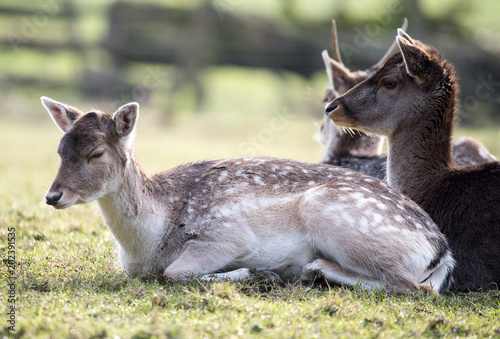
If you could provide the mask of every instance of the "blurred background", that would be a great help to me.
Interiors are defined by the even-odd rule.
[[[364,69],[378,61],[392,42],[405,16],[409,21],[408,34],[438,48],[455,66],[460,79],[461,101],[458,135],[473,135],[486,144],[496,156],[500,156],[500,24],[498,17],[500,2],[493,0],[474,1],[470,0],[381,0],[377,1],[303,0],[40,0],[11,1],[1,0],[0,5],[0,83],[3,107],[0,113],[0,139],[2,152],[11,152],[13,157],[38,145],[51,153],[50,170],[57,169],[56,144],[61,135],[52,124],[39,99],[42,94],[85,110],[93,108],[111,112],[124,103],[135,100],[142,105],[137,146],[140,159],[150,171],[161,170],[179,163],[205,158],[256,155],[273,155],[315,162],[320,161],[322,148],[312,138],[323,115],[322,96],[327,83],[320,52],[327,48],[331,54],[331,19],[336,18],[343,61],[351,70]],[[11,162],[0,167],[15,172]]]

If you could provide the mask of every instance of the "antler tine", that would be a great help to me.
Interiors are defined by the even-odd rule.
[[[335,87],[333,77],[333,71],[331,67],[330,60],[327,50],[323,50],[321,55],[326,69],[326,73],[328,78],[329,84],[329,88],[334,91],[335,91]]]
[[[332,43],[333,59],[343,65],[343,63],[340,54],[338,43],[338,36],[336,26],[336,22],[333,18],[332,21]]]
[[[388,50],[385,54],[376,64],[371,67],[370,66],[370,70],[374,70],[382,66],[394,53],[398,48],[397,42],[397,38],[396,38]],[[404,18],[403,24],[401,28],[404,32],[406,30],[408,25],[408,21],[407,18]]]

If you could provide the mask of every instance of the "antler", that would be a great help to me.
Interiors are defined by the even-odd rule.
[[[344,65],[341,58],[338,43],[338,36],[336,26],[336,22],[333,18],[332,21],[332,43],[333,59],[343,65]]]
[[[374,70],[382,66],[394,53],[398,48],[397,42],[397,38],[396,38],[388,50],[385,54],[376,64],[371,67],[370,66],[370,70]],[[404,32],[407,28],[408,24],[407,18],[404,18],[403,24],[401,28]]]

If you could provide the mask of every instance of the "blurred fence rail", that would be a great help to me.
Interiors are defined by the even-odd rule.
[[[238,6],[220,7],[220,1],[200,0],[193,6],[174,6],[157,1],[120,1],[87,4],[84,0],[48,0],[40,2],[32,0],[4,3],[0,2],[0,87],[28,86],[53,89],[73,90],[96,99],[115,100],[133,92],[140,85],[149,94],[160,91],[172,98],[176,92],[185,87],[193,88],[198,106],[203,106],[205,95],[204,71],[210,67],[226,66],[268,70],[280,77],[285,73],[293,73],[306,79],[323,70],[320,54],[323,49],[330,49],[331,33],[329,20],[307,20],[292,11],[293,5],[284,6],[287,12],[280,20],[234,10]],[[462,26],[460,13],[452,13],[446,17],[426,17],[416,1],[399,2],[397,12],[388,12],[394,5],[386,10],[389,15],[373,17],[371,22],[361,22],[342,12],[340,2],[335,16],[346,63],[352,69],[365,68],[377,61],[384,52],[405,16],[409,18],[409,30],[412,35],[438,48],[455,66],[461,79],[463,108],[462,122],[471,123],[482,119],[500,121],[500,85],[500,65],[497,54],[481,47]],[[144,77],[131,76],[138,65],[162,65],[169,68],[169,75],[161,86],[146,86],[141,83]]]

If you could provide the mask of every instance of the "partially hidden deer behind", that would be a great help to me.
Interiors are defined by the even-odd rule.
[[[457,264],[453,274],[455,289],[497,288],[500,283],[500,162],[492,162],[476,166],[455,166],[452,158],[451,141],[455,118],[457,114],[458,86],[453,67],[436,49],[413,39],[402,30],[398,30],[398,41],[400,52],[387,61],[385,65],[361,83],[330,103],[325,111],[337,125],[386,136],[388,140],[387,180],[389,184],[416,202],[426,210],[447,237]]]
[[[382,151],[384,136],[363,133],[356,130],[354,131],[337,126],[324,114],[318,135],[318,140],[326,146],[322,162],[356,170],[384,180],[386,174],[385,167],[387,156]],[[333,58],[329,57],[326,50],[321,53],[326,69],[328,84],[322,102],[329,103],[362,81],[366,79],[382,66],[398,49],[397,40],[393,43],[383,57],[375,64],[366,70],[350,71],[342,61],[339,49],[338,36],[335,20],[332,20],[332,36]],[[468,137],[459,137],[452,145],[452,156],[456,165],[476,165],[493,161],[497,161],[496,157],[489,152],[487,148],[474,138]],[[408,20],[405,19],[401,29],[406,30]]]
[[[169,279],[180,280],[195,276],[205,279],[223,279],[240,280],[263,276],[310,282],[319,276],[336,284],[357,285],[370,289],[378,288],[392,292],[400,292],[406,289],[414,291],[425,285],[441,293],[447,289],[454,262],[445,238],[432,221],[417,205],[379,180],[342,168],[267,157],[208,160],[186,164],[152,176],[145,175],[135,158],[133,147],[133,135],[139,112],[138,103],[129,103],[118,109],[113,115],[95,111],[83,113],[75,108],[42,96],[42,102],[56,124],[64,133],[58,148],[61,164],[56,177],[46,196],[46,202],[58,209],[96,200],[107,225],[117,242],[119,261],[126,271],[132,275],[145,274],[162,275]]]
[[[342,129],[334,125],[328,117],[324,116],[320,128],[318,135],[318,140],[326,146],[323,158],[321,162],[352,169],[371,175],[380,179],[384,179],[385,175],[384,169],[386,157],[382,155],[382,149],[385,137],[373,135]],[[331,101],[365,79],[377,69],[381,67],[397,48],[397,45],[395,41],[381,59],[371,67],[365,70],[360,70],[352,72],[343,64],[340,53],[338,39],[338,35],[335,20],[332,20],[332,41],[333,59],[329,57],[326,50],[322,51],[322,56],[325,66],[328,80],[328,84],[322,101],[326,103]],[[405,18],[402,28],[406,29],[407,25],[407,21]]]

